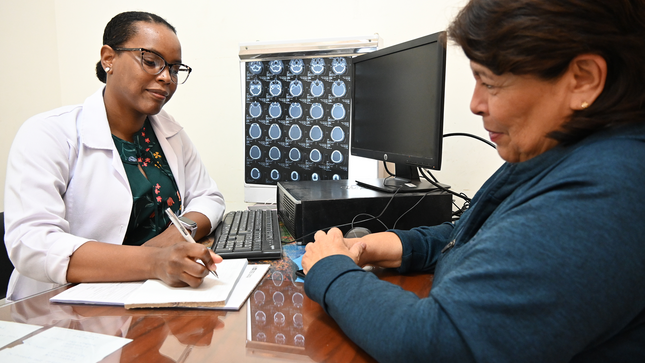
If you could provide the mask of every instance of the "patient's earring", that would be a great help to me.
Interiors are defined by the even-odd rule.
[[[589,105],[587,102],[583,102],[581,105],[581,107],[583,110],[587,108]]]
[[[109,72],[111,68],[110,67],[106,67],[105,70],[106,74],[107,73]]]

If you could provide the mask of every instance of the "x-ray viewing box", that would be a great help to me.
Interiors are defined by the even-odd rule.
[[[349,134],[350,130],[352,69],[351,57],[377,50],[379,46],[379,35],[298,41],[258,42],[240,44],[239,52],[242,87],[242,103],[245,126],[245,202],[276,203],[276,184],[281,181],[298,181],[337,180],[350,178]],[[378,170],[375,166],[372,170],[359,170],[362,177],[375,177]]]

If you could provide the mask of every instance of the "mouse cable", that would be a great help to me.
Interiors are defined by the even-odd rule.
[[[350,229],[353,229],[355,223],[361,223],[365,221],[371,220],[375,220],[374,219],[383,225],[386,230],[388,229],[387,225],[382,221],[379,218],[367,213],[360,213],[353,217],[351,224]],[[355,222],[356,220],[359,216],[367,216],[371,218],[366,220],[361,220],[357,222]]]
[[[431,190],[423,194],[423,196],[411,207],[406,211],[400,215],[394,223],[392,229],[395,229],[397,224],[401,218],[402,218],[408,213],[413,210],[416,206],[420,204],[421,202],[429,193],[434,192],[434,190]]]
[[[396,189],[386,205],[378,216],[373,216],[370,218],[362,220],[355,222],[356,217],[361,214],[370,216],[365,213],[360,213],[353,218],[351,222],[332,226],[327,227],[319,229],[320,230],[327,231],[332,228],[338,228],[348,226],[353,226],[354,224],[358,224],[366,222],[373,220],[377,220],[387,228],[387,226],[381,221],[379,219],[384,213],[392,202],[394,198],[401,188],[400,187]],[[303,240],[305,238],[315,234],[319,230],[311,232],[298,238],[293,239],[295,242]]]

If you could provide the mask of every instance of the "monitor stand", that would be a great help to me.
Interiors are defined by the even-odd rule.
[[[362,187],[384,192],[393,193],[427,192],[441,189],[426,180],[420,180],[417,167],[408,166],[399,164],[395,164],[396,171],[394,177],[383,178],[367,180],[356,180],[356,184]],[[449,189],[451,186],[440,183],[436,183],[445,189]]]

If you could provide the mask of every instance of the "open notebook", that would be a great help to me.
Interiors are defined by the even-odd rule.
[[[80,304],[115,305],[123,306],[127,309],[136,308],[154,308],[177,307],[211,309],[238,310],[269,268],[269,265],[248,265],[247,259],[230,259],[218,264],[217,272],[220,278],[209,275],[205,277],[203,282],[198,288],[186,287],[171,287],[158,280],[148,280],[144,282],[110,283],[83,283],[75,286],[51,298],[50,302]]]

